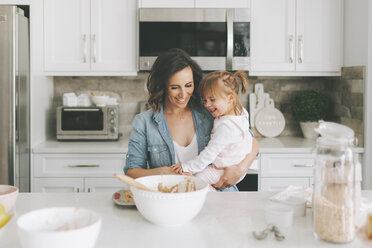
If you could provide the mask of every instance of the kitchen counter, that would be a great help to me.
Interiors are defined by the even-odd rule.
[[[316,145],[316,139],[306,139],[301,137],[283,136],[285,137],[265,138],[257,138],[259,145],[259,152],[262,153],[305,153],[312,152]],[[355,147],[354,150],[357,153],[363,153],[365,148],[360,147]]]
[[[264,207],[273,193],[240,192],[230,193],[221,193],[213,192],[208,194],[205,204],[198,216],[190,222],[183,226],[175,228],[165,228],[154,225],[145,220],[136,208],[128,208],[115,205],[111,199],[112,193],[20,193],[16,206],[16,216],[9,224],[0,242],[0,248],[19,248],[20,244],[17,235],[16,218],[25,213],[34,209],[59,206],[73,206],[89,208],[97,212],[103,217],[102,227],[95,248],[134,247],[160,247],[164,248],[171,247],[215,247],[297,247],[338,247],[342,248],[356,247],[360,248],[372,246],[372,240],[368,240],[365,233],[359,230],[355,240],[350,243],[337,245],[314,239],[312,232],[312,211],[308,208],[306,217],[295,217],[292,227],[280,228],[286,238],[283,242],[276,241],[272,235],[261,241],[255,240],[251,234],[254,230],[260,230],[266,227],[264,219]],[[372,198],[372,191],[364,191],[362,195]]]
[[[126,153],[128,149],[128,137],[124,137],[117,141],[68,141],[61,141],[51,140],[42,143],[33,148],[33,153],[122,153]],[[315,147],[315,140],[311,139],[306,139],[301,137],[297,137],[285,136],[287,137],[265,138],[257,138],[259,145],[259,153],[303,153],[312,152]],[[364,149],[360,147],[357,147],[353,150],[358,153],[363,153]]]
[[[121,138],[117,141],[63,141],[51,140],[43,142],[36,146],[32,149],[33,153],[54,153],[52,154],[59,153],[69,154],[72,153],[78,154],[85,153],[95,153],[93,154],[102,153],[108,153],[106,154],[115,153],[126,153],[128,150],[128,138]]]

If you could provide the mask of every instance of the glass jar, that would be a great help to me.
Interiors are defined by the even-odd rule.
[[[355,211],[360,195],[360,171],[356,171],[356,167],[360,166],[352,151],[354,140],[354,130],[340,124],[329,122],[320,122],[316,130],[321,136],[317,139],[316,146],[316,152],[314,174],[313,215],[313,231],[316,238],[320,238],[326,241],[338,243],[344,243],[352,241],[355,236]]]

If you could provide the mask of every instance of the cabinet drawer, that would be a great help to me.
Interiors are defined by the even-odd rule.
[[[285,177],[309,177],[313,176],[314,155],[310,153],[308,154],[261,154],[261,158],[260,169],[261,177],[278,177],[276,176]]]
[[[115,178],[85,178],[84,180],[85,192],[108,192],[112,193],[121,189],[129,190],[129,186]]]
[[[299,186],[309,187],[310,185],[310,178],[305,177],[303,178],[261,178],[261,185],[260,187],[261,191],[281,191],[285,189],[290,185]]]
[[[55,193],[66,192],[83,192],[84,184],[83,178],[36,178],[32,180],[32,187],[31,192],[51,192]]]
[[[121,154],[52,154],[37,154],[34,156],[33,175],[35,177],[113,177],[113,173],[122,173],[125,163],[125,153]]]

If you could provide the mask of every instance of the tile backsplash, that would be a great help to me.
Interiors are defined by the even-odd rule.
[[[335,121],[349,126],[354,129],[359,140],[359,144],[363,146],[363,132],[364,134],[363,117],[364,79],[365,81],[364,67],[350,67],[342,69],[342,77],[249,77],[250,83],[248,88],[248,92],[240,96],[242,102],[249,112],[248,99],[248,95],[253,91],[255,83],[260,83],[264,85],[264,91],[269,94],[274,101],[275,107],[281,111],[285,117],[286,125],[284,130],[280,136],[302,136],[299,124],[294,119],[291,112],[291,103],[299,92],[305,90],[318,90],[323,92],[331,97],[333,104],[333,115],[331,121]],[[140,73],[135,77],[54,77],[54,107],[62,104],[62,99],[63,93],[69,92],[73,92],[77,93],[91,91],[102,91],[115,93],[119,101],[119,119],[120,124],[119,131],[125,135],[129,135],[131,129],[131,123],[134,117],[140,110],[141,104],[146,101],[147,95],[145,87],[148,73]],[[55,125],[55,118],[54,121],[51,126]]]

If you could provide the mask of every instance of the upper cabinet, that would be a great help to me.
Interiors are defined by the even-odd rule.
[[[142,8],[249,8],[250,4],[250,0],[228,0],[230,1],[222,0],[139,0],[139,7]]]
[[[336,0],[251,0],[251,66],[250,75],[303,76],[340,75],[342,62],[342,42],[343,38],[342,34],[343,22],[342,16],[343,6],[343,1]]]
[[[44,0],[44,69],[46,74],[51,75],[77,75],[81,76],[106,75],[137,75],[137,61],[136,4],[136,0]]]

